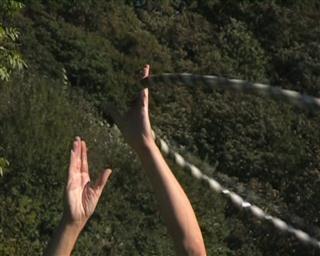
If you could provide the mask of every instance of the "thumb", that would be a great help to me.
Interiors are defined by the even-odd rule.
[[[149,92],[148,88],[145,88],[145,89],[141,91],[139,97],[140,95],[140,105],[148,110],[149,100]]]
[[[143,75],[142,79],[148,79],[150,75],[151,71],[150,70],[150,65],[148,64],[147,63],[144,67],[143,71]]]
[[[94,191],[100,196],[110,176],[112,172],[112,170],[111,169],[107,169],[103,171],[102,172],[94,187]]]

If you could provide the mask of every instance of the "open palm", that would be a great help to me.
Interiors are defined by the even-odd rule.
[[[96,207],[98,201],[104,188],[111,173],[111,169],[104,170],[101,174],[99,179],[94,186],[91,185],[90,180],[88,163],[87,156],[87,150],[86,143],[77,137],[73,144],[73,148],[71,152],[71,157],[70,161],[68,181],[65,194],[66,198],[66,205],[65,209],[68,217],[72,222],[79,222],[84,224],[93,213]]]

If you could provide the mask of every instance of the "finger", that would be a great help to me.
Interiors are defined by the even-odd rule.
[[[87,147],[85,141],[81,141],[81,172],[88,173],[89,173],[88,163],[87,156]]]
[[[143,107],[148,106],[148,88],[144,88],[146,89],[141,90],[137,96],[132,100],[130,105],[132,109],[133,108],[139,108]]]
[[[148,88],[144,88],[146,89],[142,90],[141,94],[140,98],[141,96],[141,105],[147,109],[148,111],[149,99],[149,92]]]
[[[95,192],[100,196],[109,178],[112,173],[112,171],[111,169],[107,169],[105,170],[101,173],[99,178],[96,183],[94,187]]]
[[[144,67],[143,71],[143,75],[142,79],[146,79],[147,78],[150,76],[150,65],[148,64],[147,63]]]
[[[76,171],[76,159],[74,151],[75,150],[71,150],[70,157],[70,161],[69,168],[68,172],[69,178],[71,177],[72,173]]]
[[[70,161],[69,170],[69,174],[73,173],[71,172],[76,172],[80,171],[80,168],[79,163],[80,159],[78,155],[79,149],[79,145],[78,136],[75,141],[73,143],[73,149],[71,150]]]
[[[81,154],[81,138],[78,136],[77,136],[74,142],[74,151],[76,159],[80,160]]]

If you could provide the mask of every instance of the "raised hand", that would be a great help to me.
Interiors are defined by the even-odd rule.
[[[111,169],[107,169],[102,172],[99,179],[94,186],[91,185],[90,180],[88,163],[87,156],[87,149],[85,141],[81,141],[81,140],[78,136],[73,144],[73,148],[71,152],[71,156],[69,170],[68,180],[65,193],[66,200],[65,211],[65,216],[69,222],[76,222],[84,225],[88,219],[93,213],[96,207],[98,201],[104,188],[111,173]]]
[[[105,170],[101,173],[100,177],[95,185],[91,187],[87,157],[87,150],[86,143],[77,137],[73,144],[73,148],[71,152],[71,156],[68,176],[68,180],[65,192],[66,204],[64,208],[64,213],[59,225],[58,226],[44,253],[47,256],[51,256],[70,255],[73,249],[77,239],[81,231],[89,218],[93,213],[96,207],[98,201],[111,173],[110,169]]]
[[[155,192],[161,214],[164,220],[169,232],[173,239],[177,255],[206,255],[206,252],[200,228],[190,202],[182,188],[162,156],[159,149],[153,140],[148,110],[148,89],[144,89],[138,96],[128,112],[122,115],[115,109],[109,108],[109,112],[119,127],[127,142],[134,148],[138,155]],[[144,69],[143,79],[148,79],[150,72],[150,66],[146,65]]]
[[[129,111],[123,115],[118,112],[115,108],[109,105],[108,107],[108,111],[117,124],[121,130],[123,135],[128,143],[136,150],[138,151],[142,148],[147,144],[153,141],[150,122],[149,116],[148,103],[148,88],[142,90],[134,101]],[[142,79],[147,79],[150,74],[150,65],[145,65]]]

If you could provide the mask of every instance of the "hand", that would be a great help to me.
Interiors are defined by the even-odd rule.
[[[148,102],[148,89],[146,88],[139,93],[138,97],[134,100],[132,105],[128,112],[123,115],[120,114],[119,111],[112,106],[108,105],[108,111],[121,130],[126,140],[133,148],[139,152],[140,150],[150,143],[153,143],[153,139],[151,130],[151,126],[149,117]],[[147,79],[150,74],[150,66],[148,65],[144,66],[143,79]]]
[[[78,136],[73,144],[73,149],[71,152],[71,156],[69,170],[68,180],[65,193],[66,201],[64,216],[65,219],[70,223],[79,225],[83,227],[89,218],[93,213],[96,207],[98,201],[111,173],[111,169],[104,170],[101,174],[99,179],[94,186],[91,185],[90,180],[88,163],[87,158],[87,149],[85,141],[81,141],[81,140]]]

